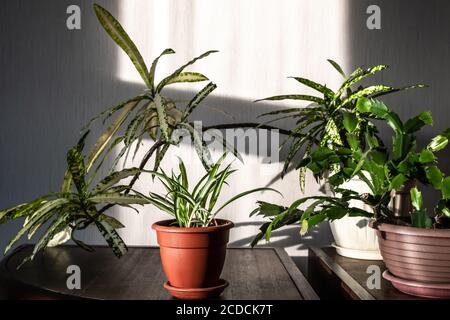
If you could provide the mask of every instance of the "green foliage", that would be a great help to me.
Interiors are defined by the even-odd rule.
[[[68,229],[73,240],[84,249],[92,250],[89,246],[74,238],[74,231],[85,229],[89,225],[95,225],[115,254],[119,257],[126,253],[127,247],[115,229],[123,227],[121,223],[113,217],[107,215],[98,209],[98,205],[112,203],[122,206],[129,207],[136,204],[141,205],[149,202],[142,195],[126,186],[118,185],[122,180],[136,173],[138,169],[130,169],[114,172],[101,180],[96,186],[88,182],[85,161],[83,154],[84,142],[88,133],[87,131],[75,146],[67,152],[67,166],[75,185],[75,189],[64,192],[47,194],[33,201],[0,211],[0,220],[4,222],[19,218],[26,218],[24,225],[8,244],[5,250],[5,255],[21,237],[27,235],[30,240],[38,229],[45,229],[43,236],[38,240],[31,255],[26,258],[24,262],[32,260],[36,254],[48,246],[52,246],[51,241],[55,236]]]
[[[387,68],[385,65],[378,65],[365,69],[359,68],[347,77],[339,65],[334,60],[327,60],[344,78],[343,83],[336,92],[324,85],[301,77],[291,77],[300,83],[322,94],[322,96],[315,96],[299,94],[282,95],[265,98],[258,101],[298,100],[312,102],[309,106],[273,111],[260,115],[272,117],[266,123],[277,121],[288,117],[296,120],[296,126],[283,144],[284,147],[289,149],[282,173],[282,177],[297,156],[300,156],[300,163],[295,164],[295,168],[299,170],[300,189],[304,191],[305,172],[303,159],[307,158],[316,148],[325,146],[331,148],[351,148],[356,137],[364,141],[365,129],[370,126],[370,139],[379,141],[376,128],[369,123],[370,119],[365,113],[369,111],[365,109],[369,106],[376,113],[389,119],[389,115],[383,113],[388,109],[380,102],[377,106],[359,98],[367,99],[408,89],[425,87],[421,85],[417,85],[400,88],[394,88],[384,85],[373,85],[366,87],[360,86],[354,88],[359,82],[369,76]],[[396,119],[391,117],[392,125],[398,124]],[[420,121],[427,122],[425,114]],[[353,134],[348,140],[348,133]],[[380,110],[375,111],[375,107]]]
[[[186,168],[182,160],[180,158],[179,167],[179,173],[175,174],[173,170],[170,176],[163,171],[159,172],[149,172],[158,177],[165,188],[167,193],[163,196],[153,192],[149,193],[148,202],[163,211],[174,217],[177,226],[184,228],[197,227],[206,227],[214,224],[216,215],[231,203],[251,193],[262,191],[277,191],[270,188],[258,188],[243,192],[233,197],[222,204],[219,208],[215,209],[224,185],[227,184],[227,180],[235,170],[232,170],[230,164],[221,169],[221,164],[225,157],[224,154],[211,168],[195,185],[193,188],[189,188],[189,181]]]
[[[411,196],[411,201],[414,208],[413,212],[411,214],[411,224],[413,227],[424,228],[431,228],[433,224],[432,220],[427,213],[427,210],[423,208],[423,198],[421,192],[414,187],[410,190]]]
[[[425,228],[450,226],[450,177],[446,177],[438,167],[438,158],[434,153],[447,145],[450,129],[435,137],[425,149],[417,149],[415,133],[424,127],[433,123],[431,112],[423,112],[403,123],[398,115],[387,107],[384,103],[374,98],[360,97],[356,103],[356,117],[344,113],[342,127],[347,144],[343,145],[334,140],[331,144],[320,146],[303,158],[298,166],[308,168],[316,178],[322,178],[329,172],[327,182],[339,197],[304,197],[293,202],[290,207],[281,209],[275,205],[266,203],[253,213],[271,219],[260,227],[260,232],[255,238],[253,245],[263,238],[269,240],[272,231],[289,224],[300,223],[300,234],[304,234],[312,227],[324,220],[339,219],[346,215],[374,217],[393,224],[396,220],[389,206],[393,191],[400,189],[409,181],[417,181],[431,185],[442,192],[442,199],[435,208],[435,223],[424,207],[421,193],[415,187],[411,191],[411,198],[414,209],[411,213],[411,226]],[[375,120],[385,121],[393,129],[393,139],[392,150],[388,151],[383,142],[376,134]],[[365,182],[370,189],[371,193],[360,193],[340,188],[342,184],[356,176]],[[350,200],[359,201],[371,207],[372,212],[350,207]],[[364,124],[360,122],[355,126],[355,118],[368,120]],[[279,208],[278,212],[272,209],[272,214],[267,214],[268,208]],[[301,210],[300,205],[307,205],[307,209]],[[305,203],[311,200],[311,204]]]
[[[210,82],[183,107],[178,105],[170,98],[162,94],[163,89],[167,86],[175,83],[208,81],[207,77],[198,72],[186,72],[185,68],[216,51],[208,51],[186,63],[157,83],[155,79],[157,65],[161,57],[176,53],[172,48],[166,49],[153,61],[149,71],[141,54],[134,43],[119,22],[104,8],[95,3],[94,10],[101,25],[107,33],[128,56],[140,75],[147,89],[141,94],[108,109],[91,119],[82,131],[82,134],[92,127],[96,120],[102,119],[103,124],[110,120],[109,126],[99,137],[93,147],[87,159],[85,167],[88,173],[96,163],[95,171],[91,180],[115,148],[120,146],[120,149],[113,161],[114,169],[121,159],[125,163],[133,147],[133,160],[142,145],[142,140],[147,136],[158,145],[154,169],[157,170],[169,147],[180,142],[173,138],[172,134],[175,129],[193,125],[188,118],[195,109],[216,87],[215,83]],[[69,192],[75,182],[70,171],[66,170],[61,190],[62,194]],[[58,235],[60,240],[51,241],[52,245],[63,243],[69,239],[71,230],[67,228],[64,232],[65,236]],[[203,163],[208,168],[208,152],[198,153]],[[142,159],[139,167],[143,169],[152,154]],[[135,182],[141,173],[137,172],[133,177],[131,185]],[[124,131],[122,135],[117,134]],[[229,148],[224,141],[224,145]]]

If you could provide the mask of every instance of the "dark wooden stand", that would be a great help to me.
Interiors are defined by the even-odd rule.
[[[367,273],[368,267],[372,265],[378,266],[381,273],[386,269],[382,261],[368,260],[360,260],[343,257],[337,254],[333,247],[318,248],[310,246],[309,253],[308,280],[319,295],[320,299],[341,299],[364,300],[401,300],[420,299],[416,297],[404,294],[393,287],[390,282],[381,277],[380,289],[369,289],[367,286],[367,280],[371,273]]]
[[[67,246],[48,249],[17,271],[16,267],[32,250],[32,246],[21,246],[3,260],[0,267],[0,299],[168,299],[172,299],[162,286],[166,279],[161,266],[159,248],[130,247],[128,254],[119,260],[113,255],[109,248],[96,247],[96,253],[89,253],[77,247]],[[228,250],[222,277],[231,283],[219,299],[284,300],[319,299],[303,275],[283,249],[265,248],[251,249],[237,248]],[[69,276],[67,269],[70,265],[78,265],[81,270],[81,289],[68,290],[66,283]]]

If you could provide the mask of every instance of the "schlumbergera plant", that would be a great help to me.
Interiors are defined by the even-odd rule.
[[[433,123],[431,112],[423,112],[405,122],[401,121],[400,117],[379,100],[360,97],[355,105],[356,109],[370,121],[378,120],[385,121],[393,131],[392,150],[388,151],[384,144],[372,134],[367,133],[363,140],[358,137],[354,123],[347,122],[344,126],[348,147],[339,145],[319,147],[299,163],[313,172],[315,177],[322,177],[326,171],[333,174],[327,179],[337,196],[321,196],[305,197],[297,200],[287,207],[261,202],[253,213],[263,216],[272,220],[261,226],[260,232],[253,241],[253,245],[263,238],[270,239],[272,231],[287,225],[300,223],[301,234],[305,234],[308,230],[322,221],[339,219],[347,215],[373,217],[378,220],[394,224],[399,224],[422,228],[450,228],[450,177],[446,176],[438,167],[438,159],[435,154],[446,147],[450,138],[450,128],[433,138],[425,148],[418,149],[415,134],[425,126]],[[430,215],[424,207],[422,195],[416,186],[410,190],[413,209],[408,220],[396,217],[388,205],[395,191],[402,187],[408,181],[429,185],[440,191],[442,196],[435,208],[434,215]],[[367,184],[371,192],[362,194],[355,191],[342,188],[343,182],[350,180],[356,175]],[[373,212],[350,206],[350,200],[357,200],[370,206]],[[299,207],[308,202],[310,203],[303,211]]]
[[[296,107],[272,111],[259,116],[262,117],[271,117],[264,124],[272,123],[284,119],[296,119],[295,127],[291,129],[287,139],[282,143],[281,148],[287,148],[288,152],[282,172],[282,178],[292,164],[299,173],[299,180],[302,193],[305,187],[305,181],[306,167],[302,165],[301,159],[307,158],[315,149],[326,146],[330,148],[339,147],[349,148],[350,144],[346,137],[345,126],[351,126],[355,129],[353,134],[363,142],[367,134],[378,139],[376,128],[363,113],[359,112],[355,105],[359,97],[375,98],[384,95],[415,88],[421,88],[425,86],[420,84],[396,88],[382,84],[377,84],[366,86],[357,86],[364,78],[386,69],[387,65],[377,65],[366,69],[361,67],[356,69],[348,77],[338,63],[329,59],[328,61],[344,79],[340,87],[335,92],[324,84],[320,84],[308,79],[300,77],[291,77],[301,84],[313,89],[323,96],[317,96],[302,94],[293,94],[274,96],[256,101],[278,101],[282,100],[305,101],[311,103],[305,107]],[[296,157],[300,158],[299,163],[294,161]]]
[[[128,249],[116,230],[124,226],[119,221],[105,213],[110,208],[117,205],[134,209],[131,205],[148,203],[148,198],[132,189],[152,156],[156,154],[153,170],[156,172],[163,158],[170,146],[179,144],[180,140],[174,133],[176,129],[183,129],[189,133],[198,155],[206,169],[212,169],[212,161],[210,153],[202,138],[202,133],[195,129],[190,117],[195,108],[217,87],[211,81],[184,106],[180,106],[163,92],[166,87],[175,83],[208,81],[207,77],[199,72],[184,71],[193,63],[217,51],[207,51],[183,65],[157,83],[155,73],[158,62],[161,57],[176,53],[171,49],[165,49],[152,63],[148,68],[141,54],[121,25],[107,10],[96,4],[94,9],[98,19],[103,28],[116,43],[127,54],[141,77],[146,88],[142,93],[106,110],[91,120],[81,131],[81,138],[78,144],[69,151],[67,158],[68,166],[60,192],[48,194],[30,202],[0,212],[0,223],[19,218],[26,218],[24,226],[6,248],[5,253],[25,234],[31,239],[39,229],[48,226],[43,236],[37,243],[29,260],[46,247],[59,245],[71,239],[82,248],[92,251],[92,248],[74,237],[74,233],[95,224],[115,254],[120,258]],[[154,143],[141,160],[139,167],[114,171],[120,159],[127,158],[130,153],[135,157],[145,137],[149,137]],[[92,126],[100,118],[104,124],[109,123],[106,130],[100,135],[87,155],[82,155],[86,137]],[[99,170],[103,168],[110,152],[120,146],[120,151],[114,160],[109,174],[95,186],[94,180]],[[225,148],[237,154],[226,142],[222,141]],[[119,184],[124,178],[132,178],[128,184]]]

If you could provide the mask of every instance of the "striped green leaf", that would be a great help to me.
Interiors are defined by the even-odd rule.
[[[94,9],[98,19],[101,24],[105,30],[110,36],[124,51],[128,55],[132,62],[144,81],[147,87],[151,89],[151,84],[149,79],[148,70],[144,60],[141,55],[133,41],[130,38],[121,25],[107,10],[100,6],[94,3]]]
[[[86,167],[89,172],[92,165],[103,151],[111,139],[128,117],[129,115],[139,103],[139,102],[143,100],[143,97],[140,97],[135,100],[129,102],[124,105],[123,110],[111,124],[107,129],[98,139],[91,151],[87,159],[86,163],[87,163]]]
[[[163,159],[166,153],[170,146],[170,144],[166,144],[162,146],[162,148],[157,150],[155,158],[154,171],[156,171],[158,170]]]
[[[345,79],[346,77],[346,76],[343,70],[340,65],[333,60],[329,59],[326,60],[342,75]]]
[[[355,92],[345,99],[338,107],[338,109],[344,106],[350,102],[354,100],[356,100],[361,97],[366,97],[375,94],[392,90],[392,87],[383,85],[373,85],[375,86],[370,86],[362,89],[356,92]]]
[[[76,187],[79,193],[84,196],[87,190],[86,180],[85,182],[86,169],[82,152],[84,147],[84,141],[87,134],[85,134],[80,140],[78,144],[69,150],[67,154],[67,161],[68,169]]]
[[[353,85],[360,81],[366,77],[373,74],[383,70],[387,68],[389,66],[383,65],[378,65],[372,67],[365,70],[358,68],[342,85],[336,94],[335,97],[336,98],[340,97],[345,91]]]
[[[125,228],[125,227],[120,221],[113,217],[105,214],[101,214],[98,218],[99,221],[104,221],[110,225],[115,229],[118,229]]]
[[[330,89],[325,86],[305,78],[297,77],[292,77],[292,78],[305,85],[317,91],[321,92],[321,93],[328,98],[333,98],[335,93]]]
[[[104,221],[96,221],[95,223],[98,229],[105,239],[107,243],[117,257],[120,258],[127,253],[128,249],[125,243],[117,232],[107,221],[103,220]]]
[[[176,83],[191,82],[199,82],[209,80],[207,77],[200,73],[194,72],[183,72],[170,79],[166,84],[166,86],[172,84]]]
[[[58,217],[52,223],[44,234],[34,247],[33,251],[30,258],[32,260],[37,253],[46,247],[49,242],[55,235],[56,234],[63,230],[67,225],[67,221],[70,216],[71,212],[67,212],[62,214]]]
[[[105,191],[107,189],[115,185],[122,180],[129,177],[133,176],[138,173],[142,171],[138,168],[128,168],[130,169],[126,169],[119,171],[114,172],[103,179],[99,182],[93,191],[94,194]]]
[[[184,122],[199,104],[213,91],[217,88],[217,85],[211,82],[210,81],[203,89],[197,93],[194,97],[188,104],[185,109],[183,113],[183,118],[182,116],[181,122]]]
[[[315,102],[319,104],[324,104],[325,102],[324,100],[318,97],[307,95],[302,95],[293,94],[289,95],[279,95],[257,100],[255,100],[255,102],[264,101],[270,101],[289,100],[297,100],[310,101]]]
[[[179,68],[170,75],[162,80],[158,85],[156,89],[156,93],[160,93],[163,88],[181,73],[182,73],[185,68],[193,64],[197,61],[208,56],[209,55],[213,53],[218,52],[217,50],[212,50],[204,53],[188,62]]]
[[[32,226],[47,213],[60,208],[65,204],[69,203],[69,200],[65,198],[58,198],[58,199],[47,202],[37,209],[27,222],[19,231],[15,236],[8,244],[5,249],[4,253],[6,254],[11,248],[23,235],[27,233]]]
[[[132,111],[144,98],[143,96],[138,96],[124,103],[117,106],[118,110],[123,109],[123,110],[105,131],[97,140],[90,152],[87,158],[86,163],[86,173],[90,170],[92,166],[97,160],[105,149],[112,138],[116,133]],[[73,179],[69,170],[65,172],[63,183],[61,188],[61,192],[65,193],[70,192],[72,185]]]
[[[141,196],[135,195],[126,195],[119,193],[100,193],[102,194],[97,194],[89,198],[88,197],[88,201],[93,203],[96,204],[118,204],[116,205],[125,204],[138,204],[143,205],[149,203],[147,202],[149,201]]]
[[[167,48],[154,60],[149,71],[149,76],[150,88],[152,91],[154,95],[155,91],[155,73],[157,64],[159,60],[162,56],[170,54],[174,54],[175,52],[173,49],[169,48]]]
[[[165,141],[169,142],[170,140],[168,123],[167,122],[167,116],[164,103],[163,104],[163,100],[159,94],[156,94],[154,101],[157,112],[158,118],[159,127],[161,131],[163,137]]]
[[[407,91],[405,90],[416,89],[425,88],[428,86],[423,84],[418,84],[416,85],[405,86],[403,87],[397,88],[393,88],[390,90],[374,94],[370,97],[375,98],[376,98],[384,95],[401,91]]]

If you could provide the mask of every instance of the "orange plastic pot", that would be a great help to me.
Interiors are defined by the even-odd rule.
[[[220,284],[220,275],[222,271],[226,254],[226,249],[229,238],[229,231],[234,225],[231,221],[219,219],[215,219],[219,225],[215,226],[198,228],[183,228],[172,226],[174,220],[167,220],[158,222],[152,225],[157,234],[157,240],[160,247],[160,252],[162,264],[165,273],[171,286],[179,288],[204,288],[216,286]]]

